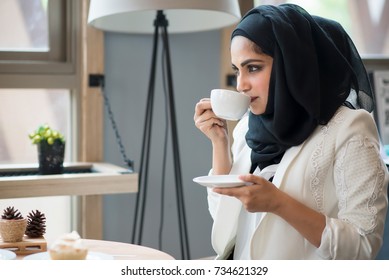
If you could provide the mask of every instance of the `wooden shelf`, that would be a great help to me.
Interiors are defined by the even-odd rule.
[[[9,250],[13,252],[17,255],[27,255],[47,251],[47,243],[44,237],[36,238],[29,238],[26,236],[24,236],[22,241],[18,242],[3,242],[3,241],[0,236],[0,248]]]
[[[33,175],[11,176],[0,176],[0,199],[11,198],[34,197],[49,196],[98,195],[109,194],[132,193],[137,192],[138,186],[138,173],[129,173],[126,169],[107,163],[78,163],[65,165],[65,169],[70,167],[75,168],[81,168],[89,166],[93,172],[85,173],[73,173],[54,175]],[[22,172],[37,169],[37,166],[31,165],[0,165],[0,173],[13,171]]]

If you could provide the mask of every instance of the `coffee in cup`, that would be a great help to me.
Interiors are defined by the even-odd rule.
[[[235,121],[241,119],[247,111],[249,107],[250,101],[250,97],[244,94],[235,91],[223,89],[213,89],[211,92],[211,103],[212,109],[216,116],[223,119]]]

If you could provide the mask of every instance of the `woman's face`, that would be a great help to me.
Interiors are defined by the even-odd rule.
[[[235,36],[231,42],[231,55],[232,67],[236,74],[237,80],[237,90],[251,97],[250,109],[253,114],[258,115],[263,114],[265,111],[268,99],[269,84],[273,61],[273,58],[263,53],[258,53],[254,51],[253,45],[254,43],[248,39],[242,36]]]

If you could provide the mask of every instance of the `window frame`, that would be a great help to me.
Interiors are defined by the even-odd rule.
[[[100,88],[89,87],[89,74],[104,74],[104,37],[103,32],[87,25],[89,0],[62,0],[66,5],[66,41],[66,57],[61,61],[50,60],[12,61],[0,61],[0,87],[5,88],[67,88],[72,90],[72,109],[73,113],[71,122],[72,134],[70,141],[76,145],[71,157],[78,163],[103,163],[103,100]],[[75,192],[74,195],[78,195],[76,212],[78,217],[77,228],[83,238],[103,239],[102,220],[102,193],[112,193],[112,185],[116,186],[117,192],[136,192],[138,177],[136,173],[127,174],[118,170],[116,166],[111,165],[103,171],[109,173],[109,184],[94,191],[96,181],[91,178],[88,183],[83,183],[83,187],[93,191],[84,195]],[[0,178],[0,200],[2,192],[7,191],[7,186],[14,184],[24,187],[18,194],[18,186],[10,197],[30,197],[26,190],[30,188],[38,188],[37,192],[46,184],[46,193],[39,192],[43,196],[51,196],[50,190],[53,185],[59,190],[63,186],[75,183],[66,173],[62,175],[53,175],[35,176],[32,181],[30,175],[23,178]],[[0,165],[0,171],[10,166]],[[78,176],[72,176],[77,180],[83,180]],[[97,174],[97,180],[101,174]],[[86,177],[93,177],[93,174]]]

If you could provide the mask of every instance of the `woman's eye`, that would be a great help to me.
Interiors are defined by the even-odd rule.
[[[248,68],[249,72],[254,72],[259,71],[263,68],[262,66],[254,65],[248,65]]]

